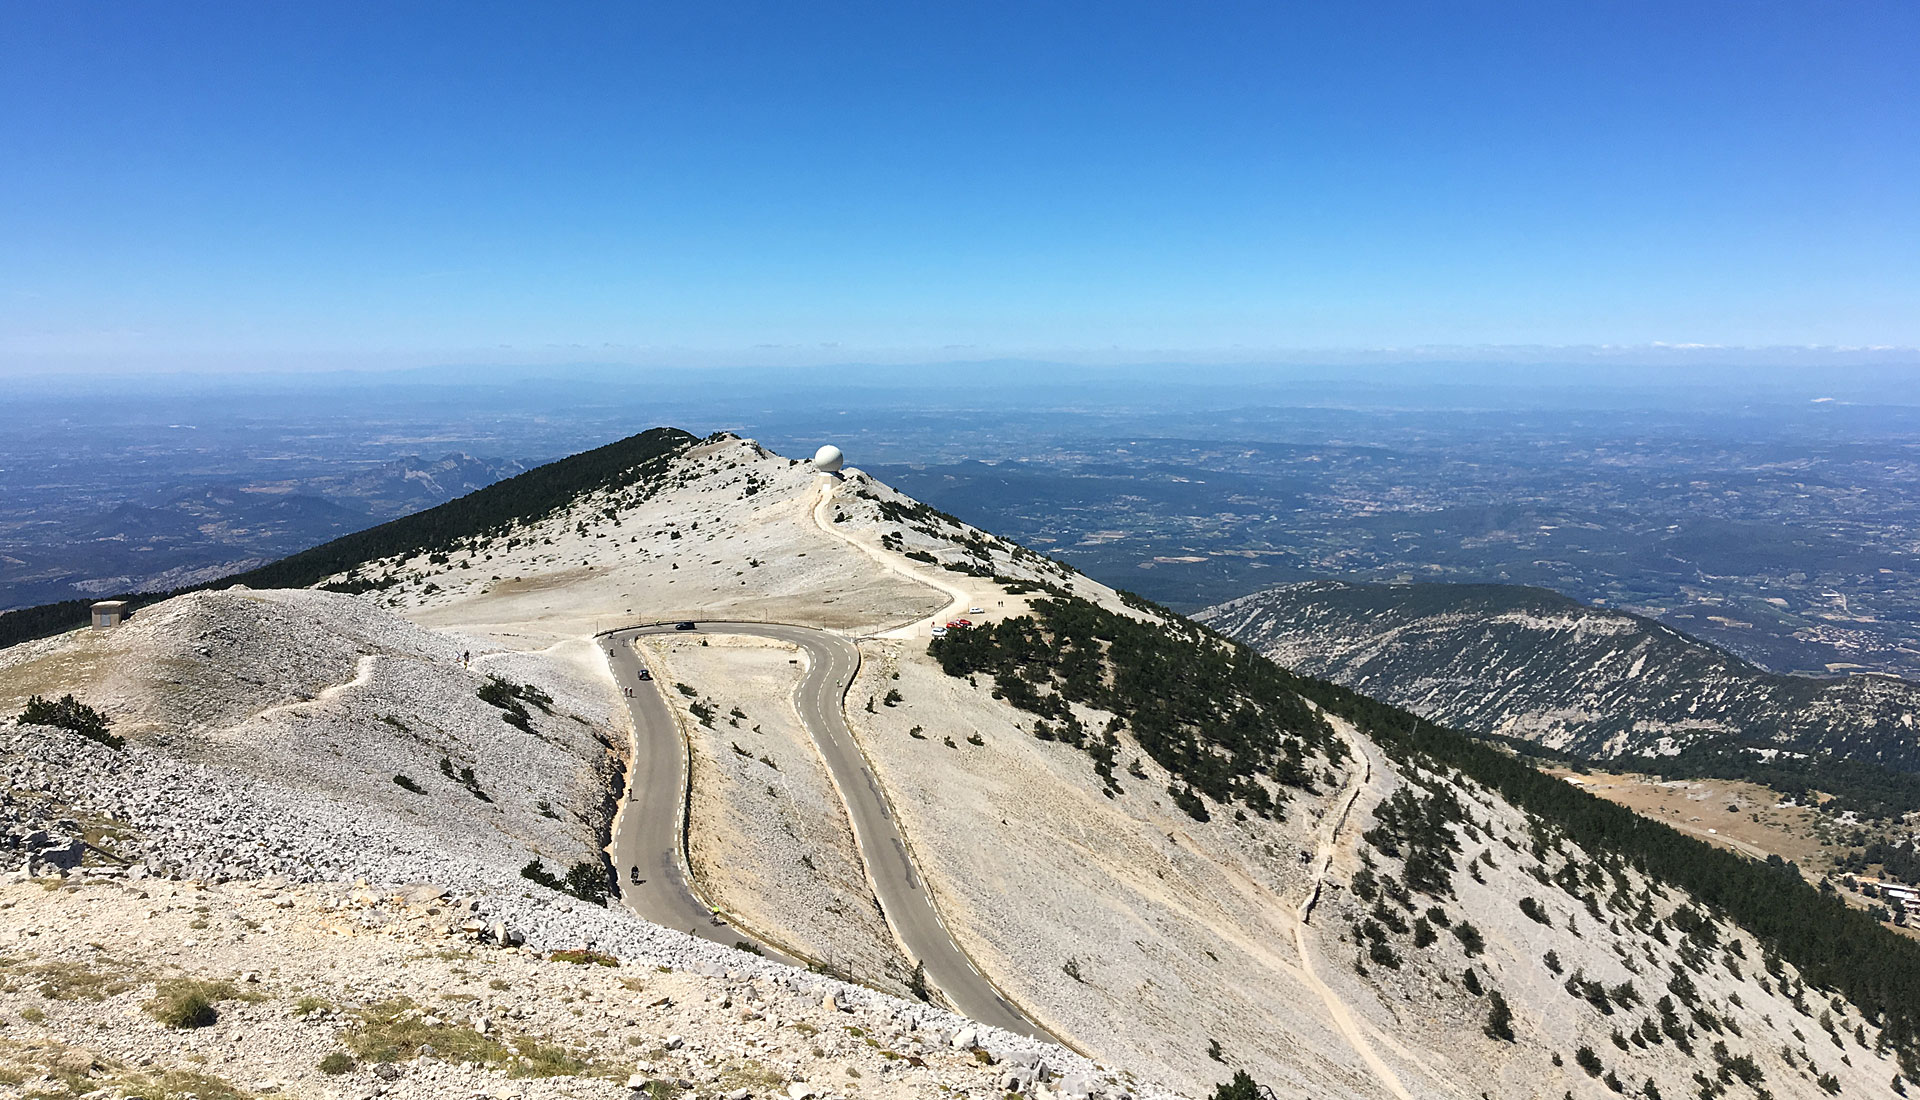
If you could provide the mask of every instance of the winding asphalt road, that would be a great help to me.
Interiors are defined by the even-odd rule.
[[[954,943],[910,857],[902,833],[875,778],[846,725],[843,699],[860,665],[859,648],[849,639],[819,630],[781,624],[702,622],[702,631],[763,637],[800,646],[808,654],[808,666],[793,699],[848,810],[855,837],[882,909],[910,956],[925,965],[927,977],[963,1015],[1006,1030],[1051,1039],[1001,995]],[[606,636],[618,685],[635,689],[629,704],[636,732],[636,758],[627,805],[616,827],[612,856],[623,877],[638,865],[643,885],[623,881],[622,900],[643,918],[727,944],[747,938],[717,921],[687,883],[683,845],[686,792],[686,747],[658,682],[638,681],[640,663],[632,643],[641,634],[676,633],[671,624],[616,631]]]

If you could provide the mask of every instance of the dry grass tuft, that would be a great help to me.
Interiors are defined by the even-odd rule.
[[[512,1077],[593,1076],[613,1078],[624,1076],[624,1069],[596,1061],[567,1047],[523,1035],[492,1038],[466,1026],[440,1020],[404,996],[359,1011],[359,1026],[344,1037],[348,1050],[362,1061],[387,1063],[413,1060],[427,1047],[442,1061],[475,1062],[503,1069]]]
[[[214,1023],[218,1017],[217,1005],[219,1001],[238,998],[239,994],[230,982],[183,978],[172,978],[156,983],[155,996],[142,1007],[147,1014],[169,1028],[182,1029],[203,1027]]]
[[[122,964],[102,955],[97,959],[96,968],[74,962],[64,962],[24,965],[0,959],[0,983],[8,989],[30,988],[49,1000],[75,1000],[100,1001],[134,989],[145,979],[142,969],[130,964]]]
[[[620,965],[618,959],[609,955],[585,949],[554,950],[549,956],[549,961],[562,962],[578,965],[595,965],[616,968]]]

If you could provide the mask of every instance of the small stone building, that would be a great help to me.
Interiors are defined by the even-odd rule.
[[[91,605],[91,624],[93,628],[100,629],[118,627],[126,616],[126,601],[100,601]]]

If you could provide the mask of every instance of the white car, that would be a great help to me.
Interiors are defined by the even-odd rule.
[[[943,636],[948,632],[945,626],[936,625],[932,627],[932,635],[936,637]]]
[[[984,614],[984,609],[979,607],[972,607],[968,609],[968,613],[977,615]]]

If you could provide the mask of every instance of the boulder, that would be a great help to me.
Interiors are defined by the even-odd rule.
[[[430,885],[417,885],[405,890],[402,896],[407,904],[416,906],[428,904],[445,896],[448,892],[445,887]]]

